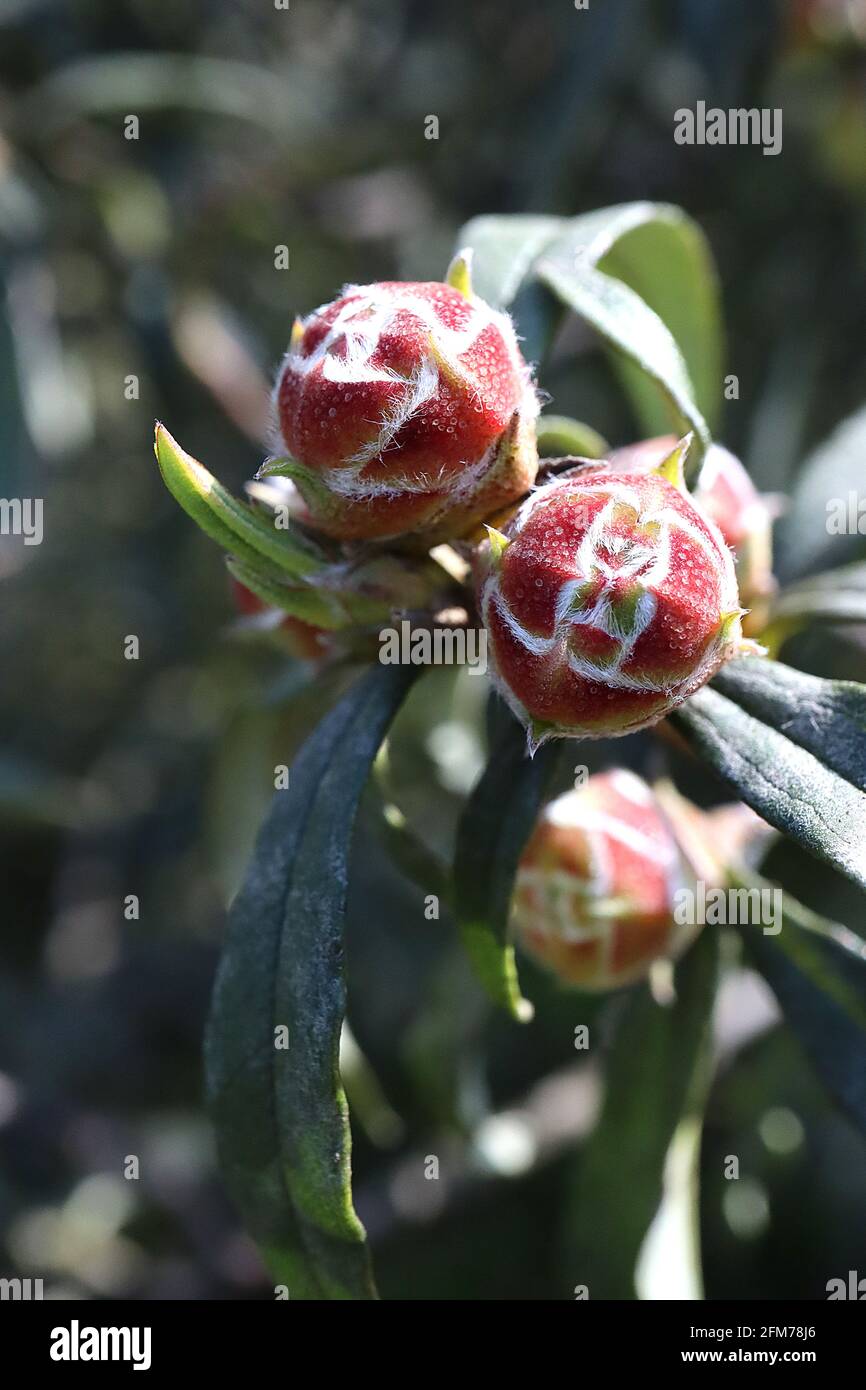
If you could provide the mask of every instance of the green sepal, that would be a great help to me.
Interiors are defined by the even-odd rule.
[[[652,470],[654,474],[661,477],[678,490],[683,493],[687,492],[685,481],[684,466],[694,439],[694,433],[690,432],[680,439],[672,451]]]
[[[471,274],[473,252],[469,247],[456,253],[449,266],[445,278],[445,283],[468,299],[473,297]]]
[[[490,547],[490,555],[491,559],[495,565],[499,564],[510,542],[509,538],[496,528],[490,525],[485,523],[485,527]]]
[[[266,460],[259,469],[256,475],[257,479],[278,476],[287,477],[295,482],[308,506],[320,516],[325,517],[337,511],[340,505],[336,496],[314,471],[289,456],[283,456]]]
[[[533,758],[542,745],[555,735],[556,726],[549,722],[534,719],[530,719],[526,725],[527,741],[527,749],[529,756]]]

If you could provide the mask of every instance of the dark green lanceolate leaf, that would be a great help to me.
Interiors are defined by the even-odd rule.
[[[495,689],[491,687],[486,700],[484,725],[487,750],[491,752],[516,722],[514,715],[504,700]]]
[[[530,833],[557,760],[557,744],[544,745],[531,760],[526,753],[526,733],[514,718],[501,725],[486,769],[466,804],[458,830],[454,875],[455,909],[463,940],[476,973],[493,1000],[521,1021],[531,1017],[531,1006],[520,995],[513,949],[508,940],[508,926],[513,884],[520,855]]]
[[[357,683],[325,719],[303,747],[260,832],[247,877],[231,909],[227,941],[217,977],[206,1046],[208,1092],[226,1181],[277,1282],[287,1284],[291,1298],[366,1299],[375,1295],[363,1231],[351,1204],[349,1125],[337,1060],[345,1003],[342,940],[351,832],[358,801],[376,752],[418,669],[377,665]],[[276,1047],[277,1029],[288,1029],[288,1048]]]
[[[761,639],[764,644],[779,643],[794,632],[810,623],[822,622],[832,624],[866,624],[866,563],[858,562],[805,579],[783,589],[773,605],[768,630],[762,633]]]
[[[777,729],[728,696],[740,699],[749,677],[734,669],[726,674],[726,695],[706,686],[695,694],[671,718],[696,752],[768,823],[805,846],[818,857],[835,866],[860,886],[866,888],[866,794],[847,777],[859,764],[860,752],[849,753],[837,734],[839,727],[851,730],[850,711],[840,714],[831,697],[823,707],[825,723],[810,725],[807,710],[783,712],[770,696],[764,695],[766,712],[780,724]],[[787,669],[765,659],[747,658],[769,672],[783,672]],[[755,688],[743,695],[756,709],[762,707]],[[844,770],[844,774],[825,764],[830,760]]]
[[[265,816],[274,792],[274,767],[281,762],[289,763],[322,717],[344,695],[359,672],[341,664],[313,672],[305,665],[291,664],[263,696],[238,709],[223,732],[214,758],[205,798],[204,821],[204,845],[213,876],[222,885],[224,901],[230,904],[241,884],[254,846],[256,833]]]
[[[728,662],[717,675],[713,685],[750,714],[782,732],[785,737],[811,753],[827,767],[862,791],[866,791],[866,686],[853,682],[818,678],[774,661],[747,658]]]
[[[795,482],[789,506],[777,525],[775,536],[776,570],[785,578],[795,578],[828,566],[852,561],[866,555],[866,511],[860,521],[859,504],[863,494],[864,460],[866,456],[866,407],[844,421],[806,460]]]
[[[697,1125],[707,1081],[707,1044],[718,969],[718,932],[705,929],[675,970],[676,1002],[666,1006],[656,1003],[645,984],[630,990],[605,1068],[605,1098],[599,1122],[577,1160],[574,1190],[567,1212],[563,1238],[563,1263],[569,1286],[587,1285],[590,1299],[629,1299],[635,1297],[635,1268],[642,1244],[662,1198],[667,1156],[680,1122],[690,1116]]]
[[[817,916],[785,893],[782,898],[782,924],[778,934],[766,934],[761,926],[747,925],[739,928],[751,960],[766,979],[777,998],[787,1020],[828,1089],[860,1127],[866,1131],[866,943],[844,927]],[[739,888],[772,890],[773,886],[756,876],[737,874],[734,881]]]

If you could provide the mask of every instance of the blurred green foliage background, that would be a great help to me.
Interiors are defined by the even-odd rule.
[[[323,708],[322,691],[288,704],[285,659],[226,634],[232,615],[223,562],[162,489],[150,447],[154,416],[236,491],[265,453],[268,388],[296,312],[306,313],[348,281],[442,276],[459,226],[477,212],[533,210],[569,213],[642,197],[680,203],[706,228],[719,264],[738,400],[728,403],[721,433],[765,489],[784,490],[810,447],[866,400],[866,5],[832,0],[595,0],[582,12],[567,0],[400,3],[396,0],[176,0],[0,1],[0,495],[45,498],[43,545],[0,537],[0,864],[4,880],[0,942],[0,1273],[44,1276],[52,1290],[85,1297],[272,1297],[272,1289],[221,1188],[201,1098],[200,1039],[225,912],[274,775]],[[573,1049],[575,1025],[605,1028],[605,1008],[529,974],[537,1021],[522,1030],[489,1013],[463,966],[449,921],[425,921],[421,894],[387,862],[374,791],[360,823],[349,945],[351,1027],[344,1070],[354,1111],[357,1198],[386,1298],[572,1298],[568,1204],[599,1095],[594,1066]],[[822,1094],[758,978],[733,970],[723,995],[702,1165],[704,1272],[708,1297],[813,1298],[865,1258],[866,1149]],[[460,801],[482,766],[484,682],[436,671],[417,689],[393,736],[387,775],[437,854],[448,855]],[[624,401],[584,333],[564,333],[542,381],[557,411],[586,419],[617,445],[635,437]],[[708,104],[783,108],[784,151],[675,146],[673,111],[703,98]],[[862,930],[854,895],[816,865],[780,847],[779,870],[804,899]],[[801,639],[795,657],[805,668],[866,679],[863,632]],[[722,1177],[728,1154],[741,1156],[740,1183]],[[440,1181],[423,1180],[425,1156],[439,1156]],[[139,636],[139,660],[124,659],[126,635]],[[289,248],[289,270],[274,269],[277,246]]]

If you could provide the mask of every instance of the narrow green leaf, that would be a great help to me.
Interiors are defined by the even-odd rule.
[[[788,1022],[828,1088],[862,1130],[866,1131],[866,943],[840,924],[823,919],[784,893],[781,929],[777,934],[765,933],[760,926],[739,927],[750,958],[772,988]],[[734,874],[737,887],[768,889],[774,887],[754,874]]]
[[[838,868],[860,886],[866,888],[866,794],[825,764],[804,746],[764,723],[715,689],[703,687],[670,718],[698,754],[769,824],[796,840],[820,858]]]
[[[866,687],[855,682],[818,678],[774,661],[745,658],[728,662],[717,675],[713,686],[751,715],[783,733],[785,737],[813,754],[827,767],[862,791],[866,791]]]
[[[722,399],[723,335],[718,277],[712,253],[702,228],[679,208],[663,203],[638,202],[607,210],[610,218],[606,234],[611,247],[598,260],[598,268],[629,286],[650,306],[670,331],[683,358],[694,393],[695,402],[712,430],[717,427]],[[648,435],[665,431],[665,418],[659,409],[658,396],[639,373],[626,383]]]
[[[605,1098],[599,1122],[578,1157],[573,1193],[564,1222],[563,1261],[568,1286],[587,1285],[590,1300],[635,1298],[635,1268],[642,1245],[662,1197],[667,1155],[682,1119],[689,1115],[697,1122],[705,1093],[709,1028],[718,972],[718,932],[705,929],[674,972],[675,1002],[666,1006],[656,1003],[645,984],[630,990],[605,1069]]]
[[[532,760],[527,756],[525,730],[513,719],[503,725],[486,769],[469,798],[459,824],[454,869],[454,898],[456,915],[468,954],[479,979],[494,1001],[521,1021],[531,1017],[531,1007],[520,994],[513,948],[508,942],[508,929],[513,883],[520,855],[533,826],[558,757],[557,744],[546,744]]]
[[[486,745],[488,752],[492,751],[516,721],[514,715],[506,703],[495,689],[491,687],[487,697],[485,709],[485,731]]]
[[[666,422],[682,435],[692,430],[695,435],[695,446],[690,459],[691,474],[695,473],[710,441],[709,429],[697,405],[684,361],[674,338],[659,316],[628,286],[599,270],[594,263],[592,245],[574,244],[567,234],[541,260],[537,269],[538,276],[571,308],[594,328],[617,353],[622,355],[654,383],[666,406]]]
[[[350,1131],[338,1064],[340,1034],[345,1007],[342,941],[351,833],[359,797],[382,738],[417,673],[416,667],[374,666],[325,718],[302,749],[259,834],[249,872],[231,910],[227,940],[216,983],[206,1045],[208,1091],[225,1179],[277,1282],[288,1284],[291,1299],[375,1297],[363,1230],[352,1208],[350,1182]],[[275,1046],[280,1028],[288,1029],[288,1048]]]
[[[318,572],[323,563],[312,544],[287,531],[278,531],[272,523],[263,519],[247,504],[231,495],[204,466],[184,451],[161,424],[157,424],[155,443],[156,455],[164,482],[180,505],[202,530],[231,554],[261,569],[268,561],[275,573],[298,577]]]
[[[357,673],[341,663],[313,671],[306,665],[291,663],[266,692],[237,709],[219,739],[206,790],[204,810],[204,847],[212,876],[223,887],[223,901],[230,903],[241,885],[252,853],[257,833],[274,795],[274,767],[281,762],[289,763],[321,718],[348,689]]]
[[[329,631],[336,630],[346,626],[347,616],[335,598],[319,590],[297,584],[289,584],[262,568],[260,563],[250,564],[229,557],[226,562],[229,573],[267,605],[281,609],[291,616]]]

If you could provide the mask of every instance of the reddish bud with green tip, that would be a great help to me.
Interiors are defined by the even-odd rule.
[[[538,469],[534,427],[538,401],[509,318],[493,309],[471,291],[467,254],[453,263],[447,282],[387,282],[347,288],[339,298],[296,323],[290,347],[279,374],[274,396],[278,452],[289,456],[266,463],[263,473],[283,472],[294,479],[318,528],[342,540],[386,539],[418,531],[434,540],[454,537],[527,491]]]
[[[682,482],[682,464],[689,440],[683,440],[653,472],[619,473],[603,463],[560,476],[531,495],[502,532],[493,533],[480,565],[479,606],[488,634],[488,650],[496,686],[528,731],[531,752],[547,738],[623,735],[657,722],[704,684],[727,658],[743,649],[738,592],[731,554],[717,528],[695,504]]]

